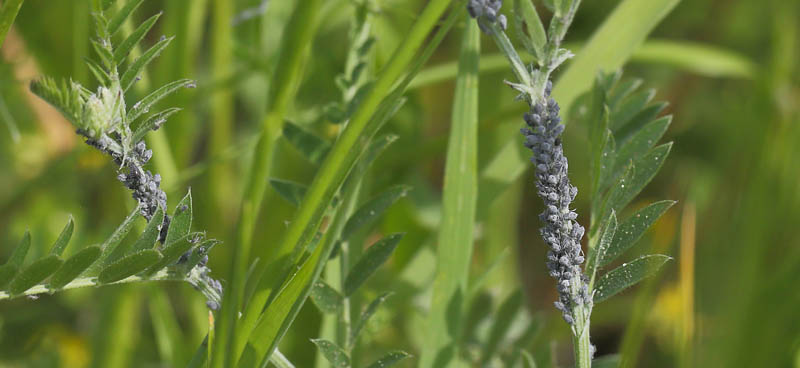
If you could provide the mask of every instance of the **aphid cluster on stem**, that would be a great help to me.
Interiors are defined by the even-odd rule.
[[[491,23],[497,22],[502,29],[505,30],[507,26],[507,19],[503,14],[499,14],[499,11],[502,5],[502,0],[470,0],[467,6],[467,9],[471,17],[477,19],[482,17]],[[484,33],[489,33],[490,31],[480,22],[478,22],[479,26]]]
[[[560,124],[559,107],[555,100],[549,97],[552,85],[549,81],[545,89],[546,100],[535,103],[530,111],[523,116],[528,126],[520,131],[525,137],[524,145],[535,153],[531,159],[535,169],[537,193],[544,203],[546,210],[539,216],[544,225],[540,230],[540,234],[549,247],[547,265],[551,276],[557,279],[559,299],[555,304],[556,308],[561,311],[565,320],[571,325],[575,323],[574,308],[580,305],[591,305],[592,301],[589,295],[586,276],[582,272],[581,265],[584,261],[580,241],[584,234],[584,228],[576,221],[577,213],[570,209],[570,205],[577,195],[577,188],[571,184],[568,175],[568,161],[563,152],[561,137],[565,126]]]

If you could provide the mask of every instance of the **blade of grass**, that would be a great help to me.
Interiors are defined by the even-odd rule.
[[[220,80],[232,74],[233,66],[233,54],[232,47],[234,40],[231,20],[234,12],[234,2],[227,0],[213,0],[212,4],[211,47],[211,76],[213,80]],[[211,100],[210,111],[211,120],[209,136],[208,157],[215,157],[222,153],[231,143],[233,119],[233,91],[231,85],[224,85],[216,90]],[[224,212],[229,212],[231,208],[230,194],[234,188],[231,169],[226,163],[211,166],[208,177],[210,189],[212,189],[215,207]]]
[[[281,48],[281,59],[273,75],[271,86],[270,109],[262,124],[262,131],[254,152],[254,156],[240,209],[236,245],[233,250],[229,279],[231,283],[225,295],[216,332],[217,336],[213,349],[211,367],[218,368],[229,366],[238,359],[240,352],[238,345],[243,348],[253,326],[238,326],[237,321],[244,288],[245,277],[256,219],[268,183],[267,178],[271,170],[275,143],[281,132],[284,117],[300,83],[301,68],[307,55],[305,49],[309,46],[316,30],[317,16],[320,0],[310,0],[298,3],[287,25]],[[259,307],[259,311],[264,308],[265,298]],[[226,356],[229,351],[235,352]]]
[[[24,1],[25,0],[5,0],[0,11],[0,46],[2,46],[3,42],[21,7]]]
[[[444,351],[450,349],[451,358],[458,356],[457,341],[460,334],[456,327],[460,320],[467,289],[469,264],[471,259],[477,194],[478,96],[478,62],[480,50],[480,33],[476,22],[468,22],[462,40],[458,74],[453,105],[451,127],[445,169],[442,217],[442,222],[438,237],[437,260],[437,274],[434,282],[432,303],[427,324],[427,342],[423,347],[420,365],[424,367],[449,366],[453,359],[438,359]]]
[[[187,363],[189,358],[185,349],[186,345],[182,343],[185,339],[178,322],[177,317],[169,300],[167,293],[163,288],[155,286],[151,286],[149,291],[149,302],[148,304],[157,347],[161,361],[175,367],[181,366]]]
[[[392,92],[392,88],[411,62],[420,47],[450,4],[447,0],[433,0],[426,7],[404,41],[394,54],[365,98],[342,134],[330,151],[314,179],[283,240],[277,249],[275,259],[264,266],[272,268],[262,276],[261,285],[273,285],[282,274],[276,271],[279,261],[286,258],[297,248],[301,250],[315,235],[327,206],[336,191],[342,183],[358,158],[358,154],[368,145],[371,138],[383,122],[373,116],[386,116],[396,109],[396,102],[400,100],[408,83],[428,58],[455,21],[459,13],[453,12],[440,28],[412,69],[407,78]],[[271,291],[262,289],[255,294],[259,300],[254,299],[249,302],[243,318],[247,319],[249,314],[261,312]],[[265,328],[280,328],[278,332],[260,333],[254,335],[281,338],[289,324],[281,324],[273,322],[264,324]],[[269,315],[269,319],[282,320],[289,316],[287,311],[282,314]],[[261,344],[266,342],[251,336],[251,340]],[[456,2],[456,7],[462,5],[464,1]],[[383,101],[387,95],[391,96]]]

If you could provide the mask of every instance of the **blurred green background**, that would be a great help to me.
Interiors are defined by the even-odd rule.
[[[795,234],[800,218],[800,1],[688,0],[677,4],[626,66],[623,78],[642,78],[644,88],[655,88],[657,101],[669,101],[674,120],[665,138],[676,142],[665,167],[637,200],[644,202],[665,198],[678,200],[637,247],[676,257],[656,277],[595,308],[591,332],[600,356],[622,351],[638,367],[800,367],[800,241]],[[142,84],[152,87],[181,77],[197,79],[199,88],[170,97],[169,104],[185,109],[166,125],[166,141],[150,140],[172,207],[190,186],[193,190],[196,228],[228,243],[213,250],[210,264],[217,277],[226,276],[235,219],[253,138],[264,113],[267,88],[282,30],[295,2],[284,0],[151,0],[135,16],[141,20],[163,9],[164,15],[148,37],[151,43],[163,34],[177,36]],[[28,82],[42,73],[94,86],[83,59],[91,56],[90,38],[93,33],[87,0],[26,0],[0,54],[0,259],[5,259],[27,228],[33,233],[33,252],[45,252],[71,213],[77,222],[73,242],[94,245],[110,234],[134,205],[108,160],[81,143],[65,119],[26,90]],[[0,302],[0,366],[61,367],[110,366],[155,367],[188,360],[208,329],[208,314],[202,297],[187,285],[153,284],[65,292],[53,296]],[[371,322],[360,350],[366,358],[397,347],[417,356],[433,272],[443,170],[454,85],[452,79],[417,86],[407,92],[408,103],[384,129],[400,138],[380,159],[365,182],[367,196],[392,184],[409,184],[415,189],[383,218],[375,232],[407,232],[388,266],[369,282],[367,295],[389,290],[396,293]],[[565,366],[571,359],[569,332],[552,305],[556,292],[544,266],[544,245],[538,236],[540,204],[528,172],[479,215],[472,269],[478,276],[498,258],[501,265],[488,275],[482,300],[494,310],[515,290],[524,289],[526,305],[516,322],[532,327],[527,344],[541,366]],[[328,138],[335,137],[337,127],[325,121],[322,107],[341,98],[333,79],[343,71],[351,7],[346,0],[326,1],[301,86],[289,116],[292,121]],[[525,107],[501,81],[514,78],[508,68],[483,73],[480,82],[480,167],[484,167],[508,140],[521,141],[518,132]],[[375,65],[380,66],[389,58],[425,2],[420,0],[374,0]],[[315,351],[309,339],[319,336],[320,313],[308,302],[280,347],[298,367],[314,367]],[[294,208],[270,189],[260,219],[253,252],[265,255],[280,238]],[[578,48],[620,1],[584,1],[566,41]],[[585,125],[568,124],[565,143],[573,181],[580,189],[588,184]],[[281,142],[273,177],[309,183],[316,169],[289,145]],[[433,56],[429,67],[457,60],[461,27],[456,28]],[[474,329],[485,330],[494,313],[475,315]],[[579,214],[588,214],[588,200],[579,193],[576,205]],[[483,55],[496,54],[496,48],[485,38]],[[163,346],[164,333],[180,343]]]

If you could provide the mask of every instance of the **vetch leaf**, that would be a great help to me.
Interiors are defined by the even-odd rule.
[[[377,310],[379,306],[383,304],[392,294],[391,292],[384,292],[373,300],[361,314],[359,318],[353,325],[350,336],[350,340],[351,347],[354,346],[360,333],[367,324],[369,320],[374,314]]]
[[[65,261],[61,267],[54,273],[49,282],[48,288],[55,290],[62,288],[77,277],[87,269],[100,257],[102,250],[100,246],[94,245],[83,249]]]
[[[159,236],[162,223],[163,225],[164,212],[160,205],[156,211],[141,235],[132,246],[132,251],[135,252],[148,249],[153,249]]]
[[[30,248],[31,242],[31,236],[29,231],[26,231],[17,247],[15,248],[6,264],[10,265],[14,265],[18,267],[21,267],[28,252]]]
[[[285,121],[283,128],[283,135],[289,143],[291,143],[306,159],[315,164],[320,164],[330,150],[331,144],[326,140],[306,131],[290,121]]]
[[[120,28],[124,22],[131,14],[144,0],[130,0],[117,12],[114,15],[109,21],[107,26],[107,30],[108,34],[113,36]]]
[[[393,204],[401,198],[407,195],[411,188],[405,185],[398,185],[387,190],[370,200],[353,213],[343,228],[340,238],[344,240],[348,239],[358,230],[371,223],[380,216]]]
[[[332,367],[339,368],[343,368],[350,367],[350,360],[346,352],[342,348],[331,342],[323,339],[312,339],[311,341],[319,348],[326,360],[331,363]]]
[[[655,91],[653,88],[648,90],[639,92],[632,95],[621,102],[618,108],[612,110],[612,113],[610,119],[610,128],[615,131],[619,128],[625,125],[635,116],[644,109],[647,104],[652,100],[655,95]]]
[[[189,271],[193,268],[204,259],[213,247],[221,242],[215,239],[209,239],[202,241],[199,245],[194,248],[185,263],[180,263],[185,271]]]
[[[536,56],[540,61],[544,55],[544,48],[547,41],[545,31],[535,7],[531,0],[514,0],[514,16],[519,33],[519,37],[526,46],[532,55]],[[527,37],[521,26],[524,20]]]
[[[103,67],[95,61],[87,58],[85,61],[89,69],[96,79],[99,85],[107,85],[111,83],[111,79],[109,75]]]
[[[589,249],[589,255],[587,263],[587,267],[589,278],[593,280],[598,268],[602,266],[601,262],[605,259],[607,253],[612,244],[613,239],[618,226],[616,212],[612,210],[611,214],[605,225],[601,234],[600,239],[595,248]]]
[[[310,296],[311,299],[314,303],[322,312],[329,313],[336,313],[341,307],[343,298],[341,294],[322,280],[318,280],[311,289]]]
[[[619,267],[605,274],[598,279],[593,300],[596,303],[603,301],[625,289],[652,275],[672,257],[663,255],[645,255],[629,263],[624,263]]]
[[[368,366],[368,368],[381,368],[388,367],[392,366],[405,359],[411,357],[411,355],[403,351],[394,351],[385,355]]]
[[[170,37],[164,38],[163,36],[161,40],[147,50],[129,66],[120,79],[120,84],[123,91],[127,91],[135,81],[136,79],[142,72],[147,65],[165,49],[174,37]]]
[[[116,47],[113,53],[113,59],[116,64],[122,64],[122,63],[134,47],[140,42],[162,14],[162,11],[149,18],[138,27],[124,40]]]
[[[175,208],[168,230],[164,244],[168,245],[188,234],[191,228],[192,216],[192,202],[191,191],[190,189],[184,197]]]
[[[286,180],[276,179],[268,179],[271,185],[281,197],[296,206],[299,206],[304,196],[308,186],[295,182]]]
[[[618,141],[623,145],[629,139],[631,135],[637,132],[652,121],[668,106],[668,102],[657,102],[643,109],[625,125],[617,129],[614,134]]]
[[[180,79],[166,84],[160,87],[143,98],[132,106],[128,113],[128,121],[132,122],[139,118],[143,114],[147,113],[152,107],[164,98],[173,93],[183,88],[194,88],[196,85],[196,81],[189,79]]]
[[[100,284],[105,284],[115,282],[136,274],[148,268],[160,260],[162,256],[159,252],[153,249],[148,249],[124,257],[104,268],[97,277]]]
[[[120,225],[103,244],[102,247],[103,252],[100,260],[91,267],[89,272],[91,273],[97,269],[106,265],[110,259],[110,257],[120,245],[122,241],[129,232],[134,222],[139,217],[139,208],[137,207],[126,217]]]
[[[599,268],[613,261],[619,256],[632,247],[643,235],[649,227],[653,225],[661,215],[675,203],[675,201],[667,200],[654,203],[638,211],[621,222],[608,249],[603,256],[599,258]]]
[[[103,64],[105,69],[110,70],[113,66],[113,56],[110,50],[104,46],[105,40],[91,40],[91,43],[98,57]]]
[[[380,240],[368,248],[348,273],[344,285],[344,295],[349,296],[353,294],[382,264],[386,262],[391,255],[404,234],[396,233],[388,236]]]
[[[39,283],[55,272],[60,267],[63,262],[58,256],[51,254],[35,261],[21,271],[11,282],[9,286],[9,290],[11,294],[19,294],[25,291]]]
[[[11,264],[5,264],[2,266],[0,266],[0,290],[4,290],[8,284],[16,275],[19,268],[17,265]]]
[[[616,111],[620,102],[627,98],[643,84],[642,80],[638,78],[633,78],[620,82],[619,81],[619,77],[621,77],[621,72],[617,72],[618,77],[614,80],[609,81],[613,82],[605,85],[606,90],[608,91],[609,97],[607,102],[610,109]],[[619,82],[619,84],[615,83]]]
[[[621,142],[616,154],[616,158],[615,171],[621,168],[631,160],[635,158],[643,155],[654,146],[666,131],[671,121],[671,116],[665,116],[649,123],[640,130],[636,132],[625,142]]]
[[[597,368],[617,368],[620,366],[621,356],[618,354],[611,355],[607,355],[597,358],[592,361],[592,367]]]
[[[646,155],[638,159],[609,192],[603,213],[607,213],[612,210],[618,211],[624,208],[652,179],[661,167],[671,149],[672,143],[667,143],[653,149]]]
[[[138,142],[144,139],[145,135],[149,132],[159,129],[166,121],[170,116],[182,110],[181,108],[172,107],[151,115],[140,124],[134,133],[132,139],[133,142]]]

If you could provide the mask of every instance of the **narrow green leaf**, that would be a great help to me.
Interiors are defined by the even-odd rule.
[[[10,28],[14,21],[23,3],[23,0],[8,0],[4,1],[0,10],[0,46],[2,45]]]
[[[655,95],[655,89],[649,89],[634,94],[624,100],[619,106],[615,108],[612,105],[612,112],[609,123],[610,128],[614,131],[630,122],[631,119],[644,109],[647,104],[651,101]]]
[[[172,107],[151,115],[140,124],[134,133],[132,139],[133,142],[138,142],[144,139],[147,133],[159,129],[163,125],[170,116],[182,110],[181,108]]]
[[[383,368],[393,366],[401,361],[411,357],[411,355],[403,351],[394,351],[385,355],[368,366],[368,368]]]
[[[26,231],[17,247],[15,248],[6,264],[14,265],[20,267],[23,265],[25,258],[30,248],[31,242],[31,236],[29,231]]]
[[[273,179],[269,179],[270,184],[280,196],[295,206],[299,206],[307,190],[307,186],[306,185],[291,181],[271,178]]]
[[[607,355],[597,358],[592,361],[592,367],[597,368],[617,368],[620,366],[621,356],[618,354],[611,355]]]
[[[396,233],[385,237],[368,248],[348,273],[344,285],[344,295],[349,296],[353,294],[381,265],[387,261],[402,238],[404,234]]]
[[[63,265],[54,273],[49,282],[48,287],[53,290],[61,289],[62,288],[77,277],[87,269],[100,257],[102,250],[100,246],[94,245],[83,249],[65,261]]]
[[[154,285],[150,287],[148,305],[151,318],[153,331],[161,362],[173,367],[182,366],[186,363],[188,353],[185,349],[189,345],[185,343],[186,340],[179,324],[178,316],[172,303],[170,303],[169,297],[165,288]]]
[[[139,214],[139,208],[137,207],[129,214],[107,240],[102,244],[103,252],[103,258],[108,257],[121,243],[123,239],[127,236]]]
[[[177,205],[173,213],[167,233],[166,239],[164,243],[168,245],[188,234],[190,232],[192,220],[192,203],[191,190],[189,190],[182,200]]]
[[[459,355],[458,348],[459,330],[455,327],[463,317],[467,286],[474,239],[475,217],[478,193],[478,115],[480,32],[476,22],[469,22],[462,35],[458,74],[456,81],[446,159],[442,199],[441,225],[438,231],[437,262],[431,307],[427,321],[428,332],[422,350],[420,366],[428,368],[435,365],[450,366],[452,359]]]
[[[160,270],[177,262],[181,256],[185,254],[193,248],[200,240],[203,234],[197,233],[191,233],[173,241],[172,243],[167,243],[165,247],[161,251],[161,259],[148,267],[144,274],[148,276],[154,274]]]
[[[19,294],[41,282],[56,271],[61,265],[64,262],[56,255],[51,254],[35,261],[28,266],[22,269],[11,282],[9,286],[9,292],[12,294]]]
[[[614,238],[604,256],[599,258],[598,268],[613,262],[619,256],[632,247],[641,238],[648,228],[653,225],[661,215],[675,203],[675,201],[666,200],[654,203],[638,211],[620,223],[618,230],[615,234]]]
[[[629,123],[617,129],[614,134],[620,144],[624,144],[629,139],[631,135],[641,130],[646,125],[650,123],[668,106],[668,102],[657,102],[645,108],[632,118]]]
[[[629,263],[625,263],[604,275],[598,279],[593,300],[596,303],[603,301],[625,289],[652,275],[672,257],[662,255],[645,255]]]
[[[91,43],[98,57],[106,70],[111,70],[114,65],[113,62],[113,56],[110,50],[104,46],[103,42],[107,42],[102,40],[91,40]]]
[[[405,185],[399,185],[388,189],[370,200],[357,209],[350,217],[344,227],[341,234],[340,239],[347,240],[357,231],[371,223],[380,216],[393,204],[402,197],[405,197],[411,188]]]
[[[101,2],[101,4],[100,5],[102,10],[106,10],[112,6],[116,1],[117,0],[100,0]]]
[[[600,239],[595,248],[589,249],[589,255],[586,268],[587,267],[589,278],[593,279],[599,267],[603,265],[602,263],[605,258],[608,251],[612,245],[613,239],[618,227],[616,212],[612,210],[611,214],[604,227],[601,233]]]
[[[93,75],[97,81],[99,85],[108,85],[111,83],[111,79],[109,75],[103,67],[95,61],[87,58],[85,61],[90,71]]]
[[[143,114],[147,113],[152,107],[164,98],[182,88],[194,88],[196,85],[196,81],[189,79],[182,79],[170,82],[160,87],[143,98],[132,106],[128,113],[128,121],[132,122],[139,118]]]
[[[604,214],[612,210],[619,211],[623,209],[652,179],[661,167],[671,149],[672,143],[667,143],[651,150],[647,155],[640,157],[611,189],[604,206]]]
[[[502,340],[507,334],[511,325],[523,303],[522,294],[520,290],[516,290],[500,305],[496,313],[494,322],[490,330],[488,338],[482,352],[482,361],[485,365],[494,356]]]
[[[371,318],[377,310],[392,294],[391,292],[384,292],[373,300],[363,311],[357,321],[355,321],[351,330],[349,342],[350,342],[350,349],[354,346],[361,332]]]
[[[332,367],[339,368],[343,368],[350,367],[350,360],[346,353],[343,349],[332,342],[322,339],[312,339],[311,341],[319,348],[325,358],[331,363]]]
[[[144,0],[130,0],[117,12],[114,15],[108,22],[107,31],[109,35],[114,35],[118,31],[125,21],[131,14]]]
[[[343,296],[336,290],[322,280],[318,280],[311,289],[310,298],[321,311],[325,313],[336,313],[342,306]]]
[[[19,269],[18,265],[10,264],[5,264],[0,267],[0,290],[5,290],[8,284],[16,275]]]
[[[616,151],[615,164],[615,171],[618,171],[626,165],[631,160],[644,155],[658,142],[666,131],[673,118],[669,115],[651,122],[635,133],[625,142],[621,142]],[[611,177],[616,177],[613,173]]]
[[[519,36],[526,45],[530,45],[529,50],[537,59],[541,59],[544,55],[544,48],[547,41],[544,27],[534,5],[531,0],[514,0],[514,17],[521,32],[527,31],[527,38],[524,33]],[[526,30],[522,30],[520,26],[524,21]]]
[[[535,360],[532,355],[528,352],[524,350],[520,350],[520,353],[523,358],[523,360],[525,363],[525,367],[528,368],[537,368],[537,366]]]
[[[147,50],[129,66],[120,79],[120,84],[123,91],[127,91],[135,81],[138,76],[142,73],[145,67],[167,47],[174,37],[166,37],[168,38],[163,38]]]
[[[105,284],[115,282],[136,274],[150,267],[161,259],[162,255],[156,250],[151,249],[142,251],[124,257],[104,268],[98,276],[98,283]]]
[[[738,53],[711,45],[683,41],[679,42],[666,40],[651,40],[636,52],[636,61],[639,62],[664,64],[693,72],[697,74],[712,77],[735,77],[752,79],[757,75],[758,67],[753,61]]]
[[[159,238],[161,227],[164,217],[164,210],[159,206],[143,232],[133,245],[132,248],[132,252],[137,252],[139,251],[153,248]]]
[[[116,47],[113,53],[113,59],[116,64],[122,64],[123,62],[134,47],[140,42],[162,14],[162,11],[149,18],[138,27],[124,40]]]
[[[320,164],[330,150],[331,144],[324,139],[301,128],[295,124],[289,121],[284,121],[283,134],[284,138],[296,148],[306,159],[315,164]]]
[[[618,71],[617,74],[619,77],[612,79],[608,83],[603,86],[608,92],[609,97],[607,102],[610,109],[615,110],[619,108],[618,104],[627,98],[643,84],[642,79],[637,78],[633,78],[620,82],[618,80],[622,73]]]

